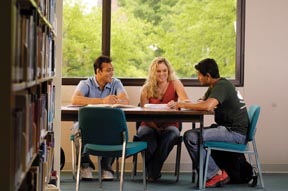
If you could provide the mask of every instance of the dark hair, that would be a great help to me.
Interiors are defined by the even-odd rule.
[[[105,63],[111,63],[112,61],[112,59],[111,58],[107,56],[102,55],[97,58],[96,59],[93,66],[94,66],[94,70],[95,74],[97,73],[97,69],[102,70],[102,64]]]
[[[219,78],[220,76],[218,66],[215,60],[210,58],[207,58],[201,61],[196,65],[195,64],[195,69],[199,71],[201,74],[205,76],[208,72],[210,74],[212,78]]]

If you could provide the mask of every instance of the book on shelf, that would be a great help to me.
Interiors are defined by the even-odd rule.
[[[39,191],[44,189],[39,188],[40,183],[39,178],[39,169],[38,171],[37,167],[32,166],[27,173],[23,182],[18,190],[25,191]]]
[[[38,79],[43,77],[42,74],[42,70],[44,62],[44,50],[45,52],[44,45],[44,41],[46,33],[45,33],[42,25],[38,25],[37,28],[36,32],[37,36],[37,43],[36,47],[37,53],[37,59],[36,74],[36,78]]]
[[[21,65],[21,32],[22,34],[21,27],[21,19],[20,8],[19,10],[20,5],[18,1],[16,4],[17,7],[16,12],[16,33],[15,48],[15,52],[16,58],[15,56],[15,61],[12,66],[12,79],[14,83],[18,83],[22,82],[23,78],[23,69]]]
[[[53,121],[55,114],[55,85],[51,84],[48,84],[47,89],[47,108],[48,106],[47,111],[47,117],[48,123],[47,121],[48,126],[47,127],[47,131],[53,131]]]
[[[166,104],[146,104],[145,103],[144,108],[153,109],[172,109]]]
[[[13,139],[15,140],[14,145],[14,157],[15,165],[13,166],[14,170],[15,178],[15,188],[17,188],[20,182],[21,178],[21,174],[23,170],[21,158],[22,157],[18,157],[21,156],[22,144],[22,132],[24,127],[23,126],[22,120],[23,114],[23,109],[14,109],[13,112],[13,119],[12,123],[14,130],[14,135]]]
[[[21,147],[21,155],[21,159],[22,169],[26,169],[28,164],[32,158],[33,152],[32,136],[33,134],[33,118],[32,116],[34,115],[33,110],[33,104],[31,100],[31,96],[32,95],[27,92],[18,92],[15,97],[16,98],[16,102],[17,108],[14,109],[19,109],[23,110],[21,120],[22,126]]]
[[[21,59],[21,64],[23,68],[23,79],[26,83],[30,81],[35,80],[36,71],[34,70],[36,63],[36,41],[37,38],[35,37],[36,31],[36,26],[37,14],[35,10],[31,10],[21,9],[20,14],[21,12],[21,35],[22,33],[21,40]]]
[[[138,107],[134,105],[124,104],[89,104],[85,107],[103,107],[118,108],[133,108]]]
[[[39,179],[40,178],[39,174],[40,170],[39,172],[39,166],[31,166],[31,167],[28,173],[30,173],[30,179],[31,177],[30,183],[31,181],[31,186],[33,186],[34,190],[37,191],[43,190],[42,189],[42,184]]]

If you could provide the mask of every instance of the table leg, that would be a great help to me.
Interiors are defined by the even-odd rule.
[[[203,117],[200,123],[200,128],[199,143],[199,173],[198,178],[199,186],[199,190],[202,190],[203,188],[203,168],[204,164],[203,159],[203,139],[202,135],[203,127]]]
[[[192,164],[192,183],[195,183],[196,172],[196,168],[197,168],[195,164],[193,162]],[[196,124],[194,121],[192,124],[192,129],[195,129],[196,128]]]

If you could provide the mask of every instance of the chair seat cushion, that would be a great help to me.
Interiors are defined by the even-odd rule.
[[[212,147],[213,149],[226,150],[224,149],[228,150],[232,150],[245,151],[246,149],[246,144],[237,144],[224,142],[216,141],[205,141],[203,144],[204,147]]]
[[[84,147],[84,153],[88,153],[93,155],[107,157],[121,157],[122,155],[122,145],[104,145],[90,144],[86,144]],[[128,142],[126,146],[126,156],[132,155],[144,150],[147,148],[147,143],[145,142]]]

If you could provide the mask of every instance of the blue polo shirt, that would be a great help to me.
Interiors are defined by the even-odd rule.
[[[126,91],[121,81],[120,80],[116,78],[112,78],[112,82],[111,83],[107,83],[104,88],[103,91],[100,89],[99,85],[96,80],[95,76],[93,77],[89,77],[89,78],[85,80],[81,80],[76,88],[76,90],[80,91],[85,97],[98,98],[103,98],[109,95],[120,95],[118,94],[125,92],[126,94]]]

